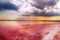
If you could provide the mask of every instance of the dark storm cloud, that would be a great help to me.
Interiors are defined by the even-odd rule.
[[[43,12],[38,12],[36,11],[32,13],[32,15],[37,16],[51,16],[49,17],[54,16],[60,16],[60,13],[48,12],[49,13]]]
[[[37,4],[31,4],[37,8],[41,9],[45,9],[43,8],[47,6],[52,6],[56,5],[56,4],[58,0],[48,0],[50,1],[46,0],[35,0],[33,1]]]
[[[18,10],[18,7],[15,5],[11,3],[2,3],[1,1],[0,6],[0,10]]]
[[[59,0],[48,0],[50,1],[46,0],[37,0],[39,1],[35,0],[33,1],[37,4],[31,4],[34,6],[38,9],[42,9],[42,10],[47,6],[55,6]],[[48,13],[44,12],[46,11],[40,12],[37,11],[39,10],[35,11],[31,14],[34,16],[60,16],[60,13],[56,12],[57,13],[53,12],[46,12]]]

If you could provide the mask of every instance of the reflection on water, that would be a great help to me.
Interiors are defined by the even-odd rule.
[[[60,26],[60,22],[48,22],[48,21],[0,21],[0,38],[2,40],[4,39],[4,40],[17,40],[18,39],[18,40],[27,40],[28,39],[28,40],[44,40],[44,38],[45,38],[45,40],[47,39],[49,39],[47,36],[50,35],[49,37],[50,37],[50,39],[54,39],[55,40],[55,38],[54,37],[55,35],[53,35],[53,38],[52,35],[50,35],[50,32],[51,34],[55,33],[55,34],[58,34],[59,33],[60,27],[59,27]],[[58,29],[57,33],[55,32]],[[54,32],[52,32],[53,30]],[[45,37],[47,37],[46,39]],[[57,39],[58,39],[59,37]],[[57,29],[56,28],[57,28]],[[56,29],[56,30],[55,29]]]

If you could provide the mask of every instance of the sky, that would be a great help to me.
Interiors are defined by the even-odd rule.
[[[5,16],[10,17],[8,18],[12,17],[12,19],[20,16],[25,16],[29,15],[29,16],[33,15],[31,16],[60,16],[60,11],[59,13],[60,8],[59,3],[60,5],[60,0],[37,0],[39,1],[35,0],[0,0],[0,14],[1,16],[0,17]],[[30,14],[31,14],[31,15],[30,15]]]
[[[22,6],[31,5],[33,8],[33,6],[40,9],[44,9],[45,6],[53,6],[58,2],[55,0],[48,0],[50,1],[46,0],[37,0],[39,1],[35,0],[30,0],[32,1],[28,0],[0,0],[0,9],[1,11],[3,7],[6,11],[7,9],[10,10],[20,10],[18,8]]]

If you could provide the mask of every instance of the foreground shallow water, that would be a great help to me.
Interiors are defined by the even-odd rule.
[[[0,40],[60,40],[60,22],[55,22],[43,21],[45,22],[41,21],[0,21]]]

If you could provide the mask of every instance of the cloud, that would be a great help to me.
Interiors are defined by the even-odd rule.
[[[7,2],[4,2],[4,1],[0,3],[0,10],[18,10],[18,7],[15,5],[11,3]]]
[[[57,0],[49,0],[49,1],[48,0],[39,0],[37,1],[37,0],[27,0],[27,1],[26,0],[23,0],[21,1],[21,0],[18,1],[17,0],[12,0],[9,2],[6,0],[6,1],[3,0],[2,2],[0,1],[0,10],[15,10],[15,11],[19,11],[19,13],[16,14],[20,16],[22,15],[33,15],[33,16],[59,16],[60,14],[59,13],[48,12],[47,14],[46,12],[39,12],[38,10],[34,11],[35,9],[34,8],[40,9],[39,10],[42,9],[42,11],[43,11],[44,8],[45,8],[46,6],[55,6],[57,2]],[[9,13],[9,16],[11,13]],[[32,10],[32,12],[30,12]],[[6,15],[6,12],[5,15]],[[13,14],[13,15],[15,15]],[[21,3],[21,4],[20,3]],[[13,12],[12,12],[13,13]]]
[[[54,16],[60,16],[60,13],[48,12],[39,12],[35,11],[31,14],[34,16],[51,16],[49,17]]]
[[[5,10],[18,10],[19,7],[21,7],[23,5],[24,6],[23,4],[27,5],[25,3],[28,3],[30,5],[29,2],[31,3],[32,7],[35,7],[40,9],[44,9],[46,6],[54,6],[57,2],[56,0],[49,0],[49,1],[48,0],[38,0],[38,1],[37,0],[32,0],[30,1],[30,0],[27,1],[25,0],[22,1],[20,0],[20,1],[17,1],[17,0],[11,0],[11,1],[10,0],[2,0],[2,1],[0,1],[0,10],[5,9]],[[23,2],[25,2],[25,3],[23,3],[22,5],[19,5],[17,6],[16,4],[19,4]],[[10,1],[11,3],[7,2]],[[18,6],[20,6],[18,7]],[[19,9],[20,10],[20,9]]]
[[[52,12],[50,9],[51,12],[45,12],[43,9],[48,6],[48,7],[53,6],[54,7],[57,3],[59,0],[37,0],[39,1],[35,0],[31,0],[29,3],[33,5],[31,6],[33,6],[37,9],[39,10],[35,10],[33,8],[34,12],[32,12],[32,15],[35,16],[60,16],[60,13],[56,12]],[[40,8],[42,11],[42,12],[39,11]],[[53,9],[53,8],[52,7],[52,9]],[[48,10],[48,9],[47,8],[47,10]],[[55,8],[55,10],[56,10],[56,9]]]
[[[43,9],[47,6],[52,6],[56,5],[57,1],[58,0],[37,0],[39,1],[35,0],[31,2],[30,3],[37,8],[42,9]]]

